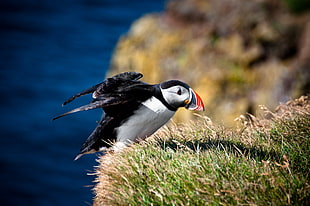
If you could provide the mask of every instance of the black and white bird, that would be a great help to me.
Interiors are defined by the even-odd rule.
[[[97,126],[84,143],[75,159],[76,160],[84,154],[92,153],[105,150],[111,146],[115,150],[123,148],[131,143],[140,141],[145,139],[156,131],[170,120],[179,107],[184,107],[190,110],[204,111],[204,105],[199,95],[190,88],[186,83],[176,80],[171,80],[163,82],[159,84],[152,85],[138,80],[143,76],[141,73],[131,72],[126,72],[114,76],[98,84],[75,95],[63,103],[63,106],[70,102],[79,97],[87,94],[92,93],[93,101],[89,104],[72,110],[54,118],[54,120],[72,113],[98,108],[103,108],[104,114],[102,118]]]

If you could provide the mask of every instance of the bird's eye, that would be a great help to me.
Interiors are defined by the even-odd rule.
[[[177,94],[180,95],[181,95],[181,89],[178,89]]]

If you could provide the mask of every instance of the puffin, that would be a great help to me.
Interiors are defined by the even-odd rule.
[[[204,111],[204,105],[202,99],[195,91],[191,89],[189,85],[179,80],[170,80],[162,82],[158,84],[149,84],[139,80],[144,76],[140,73],[136,72],[124,72],[111,77],[100,83],[76,94],[64,102],[62,106],[67,104],[81,96],[92,93],[93,100],[88,104],[72,110],[53,118],[54,120],[72,113],[99,108],[103,108],[103,114],[101,120],[82,146],[74,160],[79,159],[82,155],[92,153],[110,150],[115,151],[121,150],[133,143],[136,143],[146,139],[169,121],[180,107],[184,107],[189,110],[200,111]]]

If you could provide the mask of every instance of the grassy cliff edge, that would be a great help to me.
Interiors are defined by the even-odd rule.
[[[171,124],[158,132],[147,141],[133,146],[120,153],[101,156],[95,173],[97,177],[96,181],[94,205],[235,205],[310,205],[310,166],[309,162],[310,152],[310,100],[308,96],[303,96],[298,99],[288,102],[277,107],[274,113],[261,106],[261,117],[255,117],[251,115],[241,116],[235,120],[241,121],[239,128],[226,128],[212,123],[209,118],[202,116],[187,124]]]

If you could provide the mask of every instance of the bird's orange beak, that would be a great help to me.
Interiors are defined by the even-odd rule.
[[[194,91],[190,88],[191,97],[188,104],[184,107],[189,110],[200,111],[204,111],[204,105],[202,100],[200,96]]]

